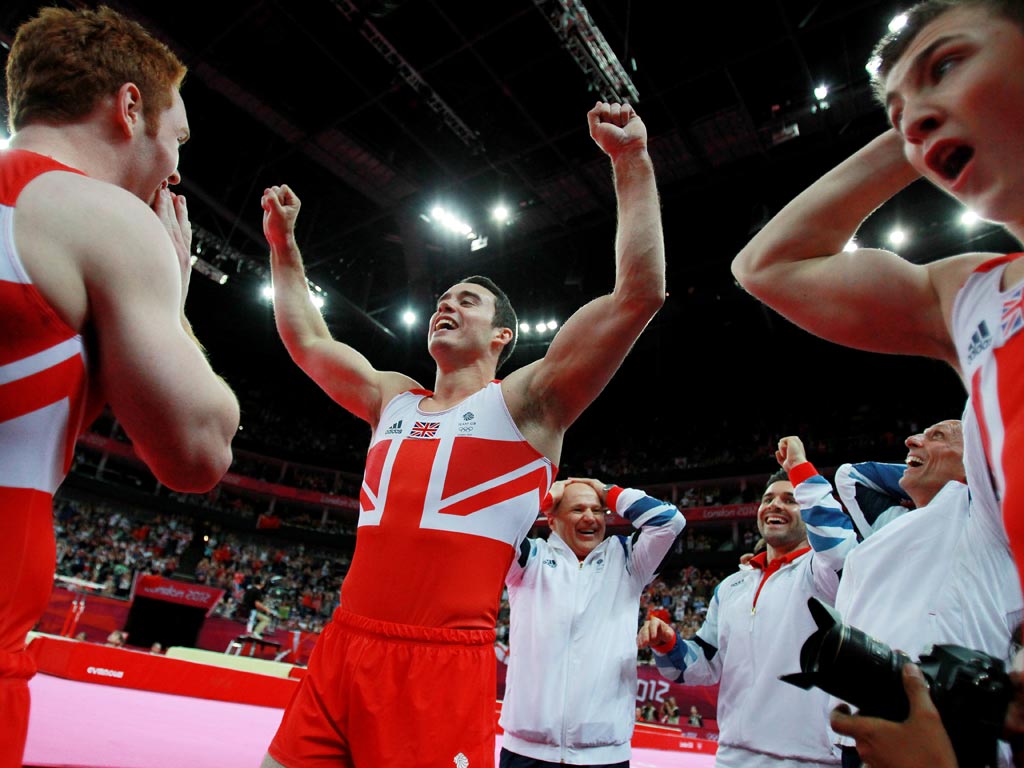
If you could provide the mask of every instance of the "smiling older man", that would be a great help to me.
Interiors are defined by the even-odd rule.
[[[901,495],[909,496],[916,507],[873,532],[848,555],[835,604],[844,622],[915,658],[934,644],[945,643],[977,649],[1010,663],[1011,634],[1020,622],[1024,607],[1015,566],[997,504],[989,486],[967,489],[964,451],[965,433],[978,428],[969,409],[963,421],[945,419],[906,439],[907,455],[904,464],[843,465],[836,476],[841,498],[848,508],[855,506],[858,491],[870,487],[870,493],[889,495],[896,503]],[[852,738],[836,735],[836,743],[843,745],[843,766],[858,766],[861,761]],[[818,475],[805,481],[826,488],[828,482]],[[849,715],[839,715],[839,726],[848,731]],[[967,454],[966,461],[984,462],[984,456]],[[839,482],[840,475],[858,478],[853,484]],[[1002,764],[1009,764],[1009,750],[1004,751]]]
[[[506,579],[511,607],[510,663],[501,723],[505,731],[500,762],[501,768],[538,768],[551,765],[629,766],[637,684],[635,635],[638,621],[640,596],[686,523],[676,506],[655,499],[638,490],[603,484],[595,479],[570,479],[554,483],[544,508],[553,531],[547,539],[525,539]],[[632,536],[606,536],[606,516],[610,507],[638,529]]]

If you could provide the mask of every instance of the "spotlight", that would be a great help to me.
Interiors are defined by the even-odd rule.
[[[193,257],[192,265],[195,270],[217,283],[222,285],[226,283],[228,279],[228,275],[215,266],[198,257]]]
[[[823,84],[814,89],[814,96],[819,102],[824,101],[828,94],[828,88]]]
[[[261,289],[261,294],[262,298],[269,301],[273,299],[274,292],[271,284],[265,284]]]
[[[558,328],[558,324],[556,321],[552,320],[546,324],[546,326],[548,330],[553,331],[557,329]]]
[[[499,223],[507,223],[510,215],[509,209],[504,204],[500,204],[493,207],[491,214],[493,219]]]
[[[907,235],[903,230],[896,228],[889,233],[888,239],[891,244],[897,246],[902,244],[906,241]]]
[[[980,218],[977,214],[970,210],[967,210],[962,213],[960,220],[961,224],[967,227],[971,226],[978,222]]]
[[[407,327],[411,327],[416,321],[416,316],[414,312],[410,310],[406,310],[402,315],[402,321]]]
[[[851,238],[845,245],[843,248],[844,253],[845,252],[851,253],[857,251],[859,247],[856,240]]]
[[[526,322],[521,322],[519,326],[521,332],[525,333],[529,333],[532,327]]]

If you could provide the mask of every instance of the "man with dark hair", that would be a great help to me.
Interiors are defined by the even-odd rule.
[[[500,370],[505,362],[511,357],[518,339],[519,325],[517,315],[507,295],[490,279],[483,276],[475,275],[463,279],[459,282],[479,285],[490,291],[495,296],[495,307],[492,328],[507,328],[512,330],[512,337],[508,344],[502,349],[497,361],[496,370]]]
[[[181,179],[177,170],[179,146],[189,137],[188,119],[178,90],[186,69],[174,54],[135,23],[106,8],[83,10],[46,8],[19,28],[7,58],[7,98],[12,138],[9,149],[0,153],[0,516],[5,521],[0,546],[0,713],[0,765],[21,765],[29,705],[28,681],[36,667],[25,652],[25,637],[42,614],[50,594],[55,561],[51,498],[70,467],[77,435],[108,402],[141,457],[162,483],[177,491],[202,492],[216,484],[231,463],[230,443],[238,426],[239,408],[230,389],[212,370],[183,313],[190,275],[190,227],[184,199],[168,189]]]
[[[457,283],[441,294],[427,330],[428,349],[437,366],[433,390],[398,372],[377,370],[359,351],[335,339],[310,299],[294,229],[300,201],[287,186],[267,188],[263,198],[265,233],[270,244],[277,328],[293,360],[341,406],[370,424],[373,431],[360,498],[360,515],[356,549],[333,620],[321,636],[308,669],[263,762],[265,766],[306,766],[315,758],[336,765],[493,766],[496,675],[493,646],[502,584],[519,545],[528,532],[554,477],[565,431],[604,388],[664,299],[664,249],[658,199],[644,124],[630,106],[599,102],[588,114],[591,137],[611,159],[619,210],[614,291],[583,306],[560,328],[543,357],[496,380],[497,367],[516,336],[514,313],[501,311],[502,294],[476,277]],[[403,738],[395,739],[392,721],[375,714],[401,707]]]
[[[1003,0],[930,1],[910,9],[907,25],[880,43],[876,80],[893,127],[819,179],[778,213],[735,258],[732,270],[743,287],[801,327],[840,344],[873,351],[927,356],[946,361],[962,376],[984,436],[983,446],[1017,560],[1024,558],[1024,418],[1020,371],[1024,358],[1019,306],[1024,285],[1024,259],[981,253],[961,254],[918,266],[879,248],[843,251],[861,223],[874,209],[921,176],[986,218],[1003,224],[1018,241],[1024,241],[1024,34],[1022,3]],[[973,489],[989,478],[972,478]]]
[[[806,604],[811,596],[833,603],[846,555],[857,541],[848,516],[830,506],[816,506],[802,513],[793,488],[817,471],[795,451],[789,451],[796,437],[781,439],[776,456],[783,469],[770,476],[757,513],[757,526],[768,547],[717,586],[702,627],[692,640],[683,640],[670,625],[654,617],[643,625],[637,639],[638,647],[651,646],[661,675],[682,684],[703,685],[719,684],[717,717],[720,729],[716,765],[731,768],[805,768],[839,765],[828,736],[828,696],[820,690],[802,691],[778,679],[780,675],[800,670],[799,653],[803,642],[816,628]]]
[[[986,457],[984,463],[967,467],[968,483],[974,493],[991,483],[1017,563],[1024,558],[1024,338],[1021,307],[1024,294],[1024,260],[1015,255],[965,253],[918,266],[881,249],[843,250],[865,218],[915,179],[924,178],[986,219],[1001,223],[1016,240],[1024,243],[1024,11],[1021,0],[928,0],[909,9],[906,26],[881,40],[874,59],[876,87],[893,127],[828,172],[788,204],[737,255],[731,268],[742,287],[806,330],[838,343],[870,351],[927,356],[945,361],[959,373],[969,393],[969,406],[978,422],[976,436],[968,435],[965,451]]]

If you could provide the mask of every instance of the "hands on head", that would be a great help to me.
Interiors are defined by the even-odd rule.
[[[565,487],[573,483],[582,483],[590,486],[596,493],[602,505],[607,505],[607,496],[605,490],[605,484],[593,478],[578,478],[570,477],[563,480],[556,481],[550,488],[542,506],[542,511],[546,514],[553,512],[558,506],[564,494]]]

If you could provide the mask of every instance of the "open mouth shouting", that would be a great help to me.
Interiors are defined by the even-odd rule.
[[[949,140],[938,143],[929,150],[924,159],[926,166],[933,172],[951,185],[955,185],[974,156],[975,152],[973,147],[961,142]]]

